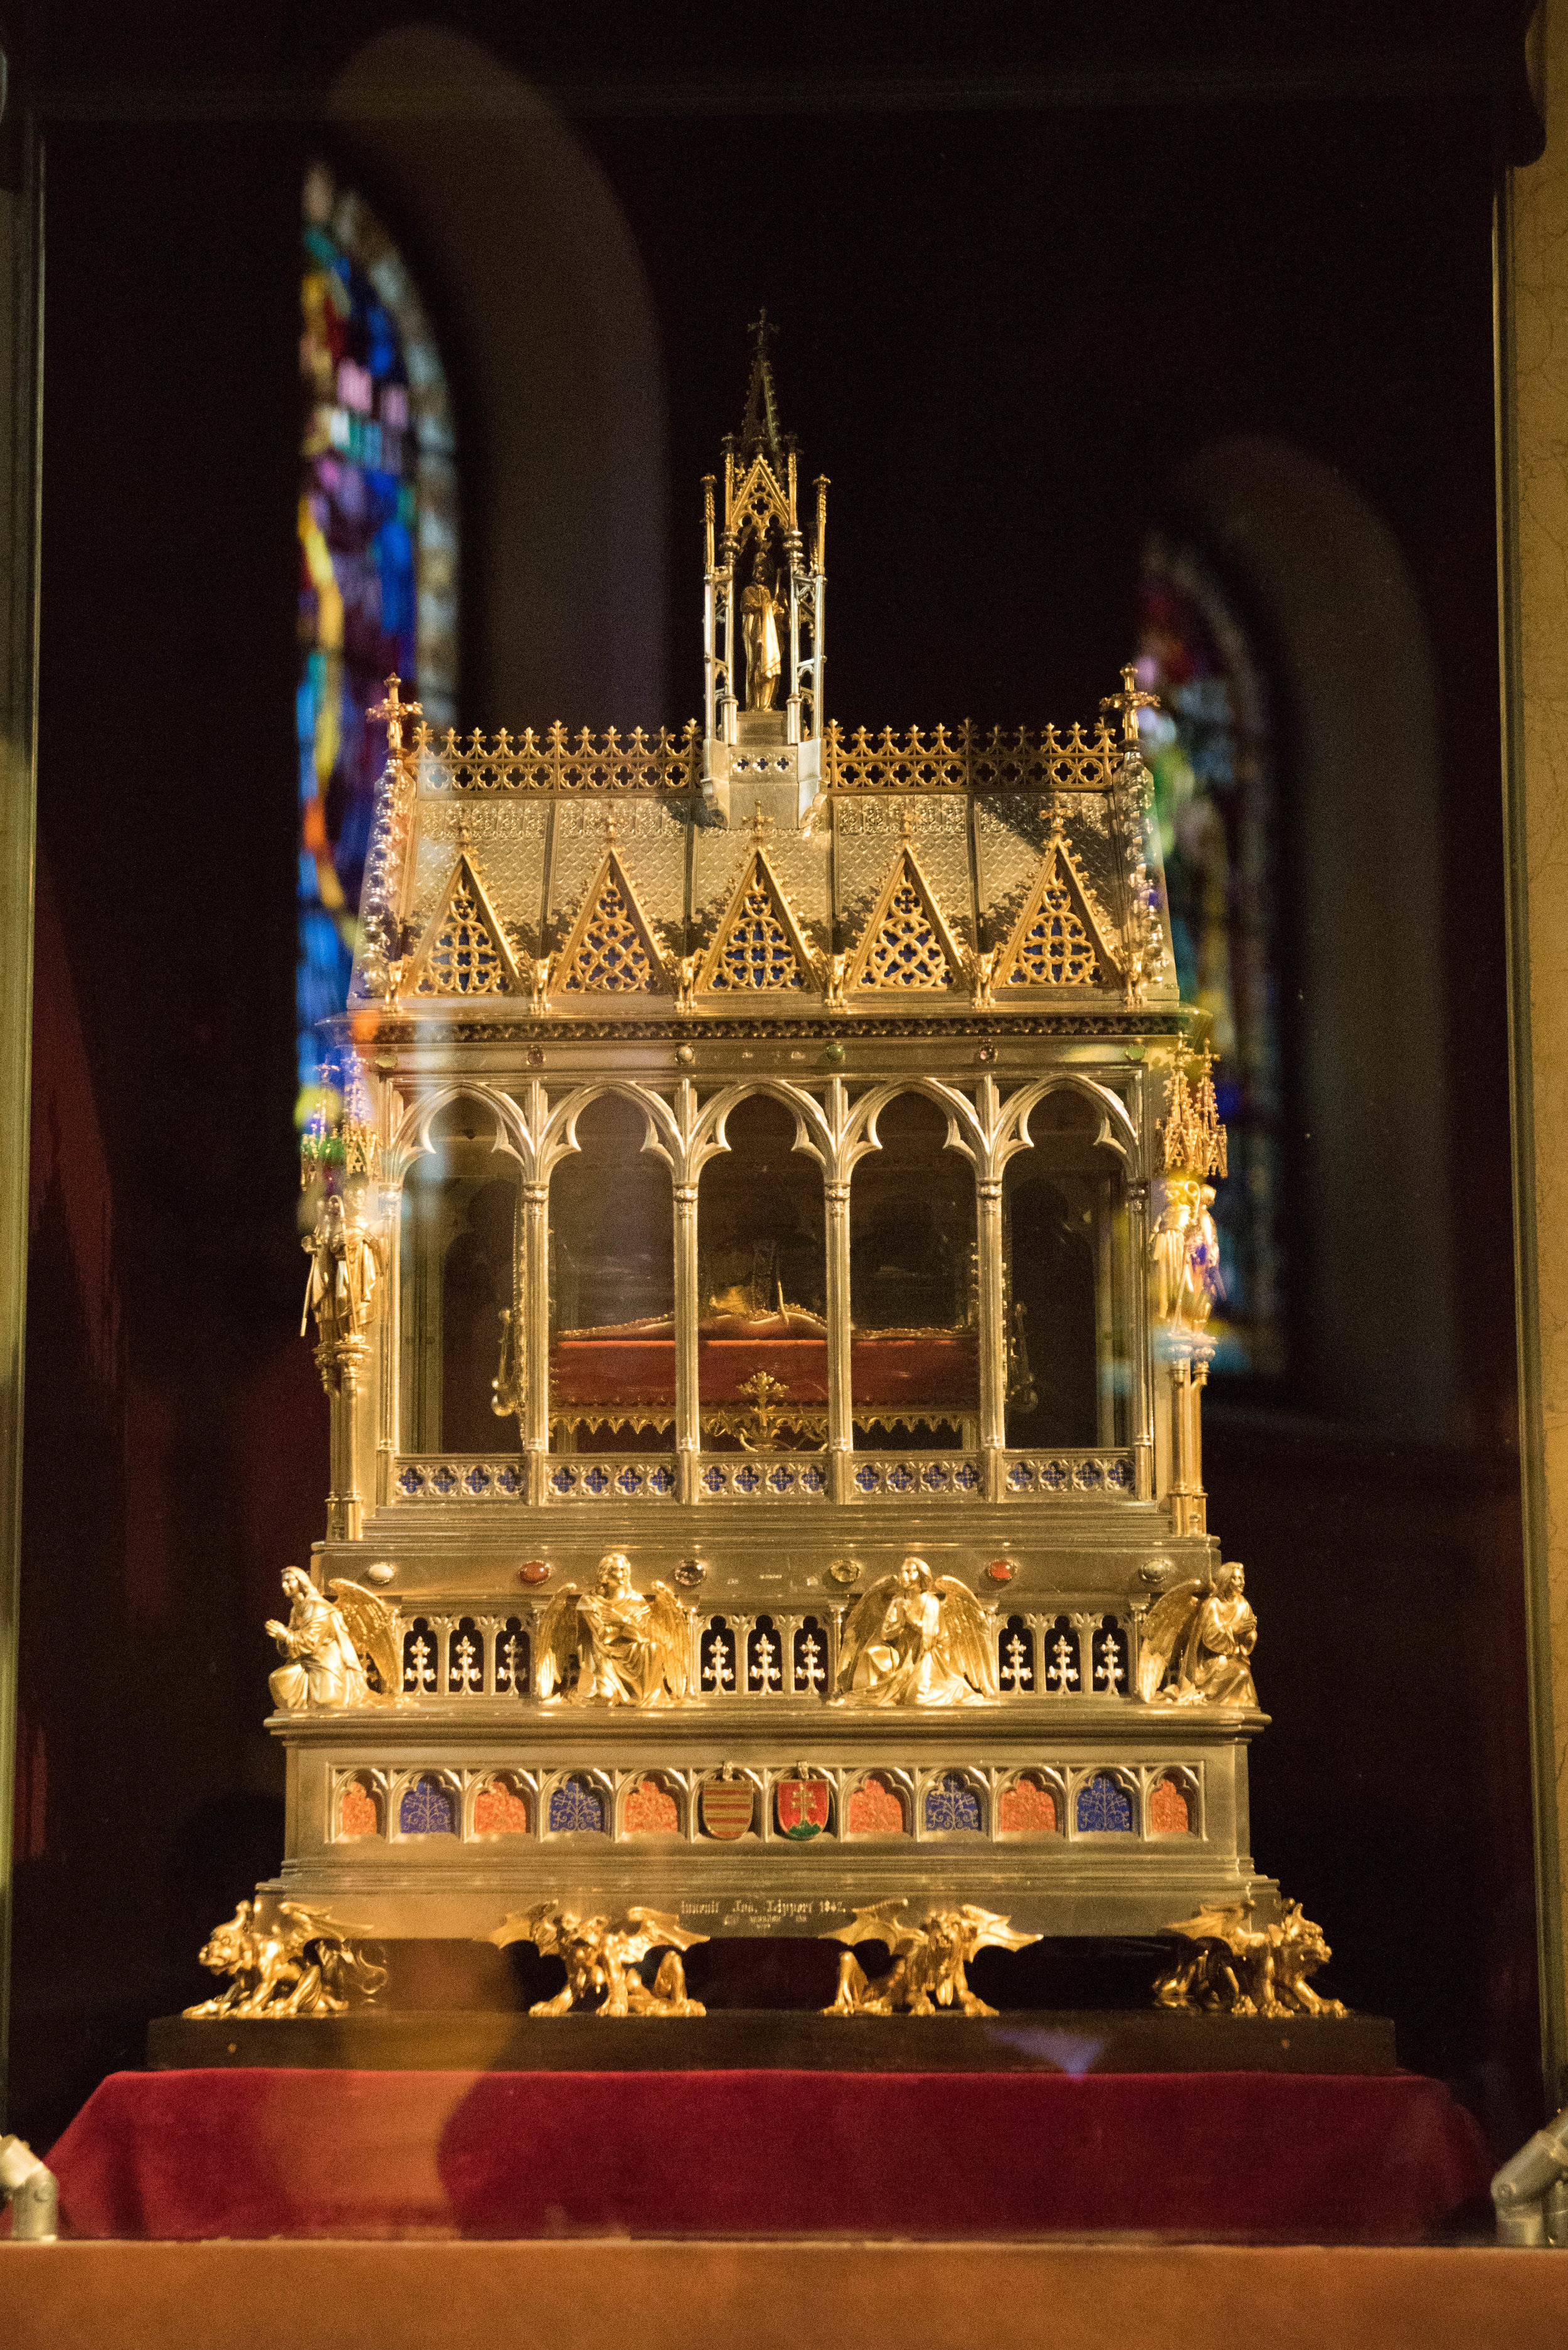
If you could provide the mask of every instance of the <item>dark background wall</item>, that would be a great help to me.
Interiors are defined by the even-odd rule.
[[[1194,456],[1227,436],[1272,436],[1330,470],[1387,530],[1411,582],[1436,685],[1438,755],[1414,817],[1357,775],[1355,817],[1381,854],[1356,910],[1361,937],[1404,920],[1410,859],[1435,841],[1423,920],[1442,944],[1421,1071],[1378,1049],[1376,1003],[1355,1025],[1354,1118],[1436,1119],[1423,1259],[1451,1304],[1443,1383],[1423,1383],[1401,1338],[1409,1285],[1355,1258],[1351,1336],[1340,1341],[1353,1235],[1314,1217],[1313,1159],[1334,1098],[1293,1109],[1294,1380],[1210,1412],[1211,1521],[1248,1567],[1271,1729],[1253,1762],[1255,1853],[1329,1929],[1342,1994],[1397,2017],[1405,2062],[1450,2076],[1504,2142],[1532,2126],[1538,2090],[1511,1325],[1491,447],[1490,212],[1493,170],[1529,134],[1517,61],[1495,9],[1276,13],[1265,38],[1242,10],[1081,18],[1066,48],[1026,12],[982,18],[961,56],[936,19],[839,27],[807,11],[794,48],[736,47],[590,9],[520,29],[512,11],[431,11],[555,98],[567,128],[556,151],[610,192],[634,261],[550,290],[555,333],[648,335],[661,390],[640,379],[586,454],[558,411],[512,411],[476,346],[490,329],[452,232],[452,175],[490,195],[501,243],[516,183],[494,121],[449,120],[431,187],[384,161],[333,79],[398,11],[339,9],[327,36],[286,9],[238,32],[179,11],[116,18],[78,4],[38,12],[29,57],[49,109],[35,1252],[30,1279],[15,2126],[45,2143],[104,2069],[136,2061],[145,2019],[199,1995],[198,1942],[279,1854],[281,1776],[260,1724],[277,1572],[319,1532],[326,1411],[300,1343],[292,1136],[293,627],[297,187],[312,151],[351,169],[407,247],[452,363],[474,547],[486,546],[486,484],[577,468],[586,535],[622,494],[643,499],[628,609],[671,616],[621,676],[647,678],[645,710],[594,698],[606,617],[592,563],[558,584],[550,669],[506,637],[531,608],[470,596],[463,714],[486,725],[679,722],[698,705],[698,481],[738,417],[745,322],[767,303],[787,421],[831,477],[832,709],[851,724],[1088,718],[1132,643],[1138,546],[1152,523],[1181,518]],[[1283,692],[1282,861],[1296,1065],[1312,1061],[1314,955],[1353,972],[1357,936],[1303,941],[1299,915],[1324,847],[1291,793],[1293,697]],[[539,546],[488,547],[534,577],[557,578]],[[533,673],[578,704],[512,705]],[[1245,592],[1245,547],[1218,548]]]

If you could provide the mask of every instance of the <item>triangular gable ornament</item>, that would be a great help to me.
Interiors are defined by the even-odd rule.
[[[469,850],[462,848],[442,897],[412,956],[400,992],[422,996],[477,996],[523,992],[514,951]]]
[[[941,991],[958,984],[965,960],[947,924],[912,847],[905,844],[897,856],[864,932],[846,984],[851,990]]]
[[[995,987],[1103,985],[1118,977],[1118,962],[1108,942],[1108,925],[1066,840],[1060,813],[1055,814],[1036,880],[999,961]]]
[[[615,847],[611,845],[586,897],[556,966],[555,993],[659,994],[670,992],[664,960]]]
[[[701,990],[722,993],[802,992],[816,983],[813,958],[763,847],[753,851],[705,957],[697,985]]]

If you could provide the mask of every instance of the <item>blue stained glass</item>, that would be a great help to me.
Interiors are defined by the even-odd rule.
[[[384,731],[366,717],[395,671],[406,701],[420,696],[429,723],[451,723],[455,634],[455,477],[446,384],[420,302],[401,261],[366,206],[317,163],[306,174],[301,281],[302,429],[298,498],[300,666],[296,702],[300,837],[296,1010],[301,1124],[317,1104],[324,1052],[314,1029],[346,1007],[378,784],[385,758]]]
[[[420,1780],[404,1791],[400,1804],[399,1820],[400,1831],[404,1834],[426,1834],[452,1835],[456,1833],[455,1803],[450,1792],[431,1780]]]
[[[1277,1376],[1285,1367],[1284,1266],[1279,1230],[1282,1107],[1273,733],[1265,682],[1241,616],[1196,546],[1156,536],[1145,549],[1140,590],[1138,683],[1160,696],[1160,710],[1143,713],[1139,730],[1153,777],[1177,974],[1183,1002],[1199,1004],[1210,1016],[1219,1111],[1230,1131],[1230,1179],[1220,1183],[1214,1209],[1225,1287],[1208,1330],[1219,1344],[1212,1372]]]
[[[980,1832],[981,1825],[981,1800],[976,1790],[959,1774],[949,1773],[926,1792],[924,1813],[925,1826],[928,1832],[956,1831]]]
[[[575,1832],[602,1833],[604,1829],[604,1806],[602,1798],[583,1782],[572,1778],[551,1791],[548,1811],[548,1826],[552,1833]]]
[[[1132,1832],[1133,1825],[1131,1798],[1127,1790],[1109,1774],[1099,1772],[1079,1787],[1076,1802],[1076,1825],[1080,1833],[1108,1832]]]

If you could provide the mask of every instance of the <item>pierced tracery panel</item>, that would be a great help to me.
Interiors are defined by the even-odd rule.
[[[464,861],[454,879],[440,924],[424,957],[415,986],[415,993],[427,996],[497,994],[509,992],[509,974],[497,941],[482,907]]]

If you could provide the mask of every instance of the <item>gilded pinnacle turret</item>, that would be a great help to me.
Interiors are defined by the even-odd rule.
[[[1166,1118],[1161,1127],[1165,1172],[1209,1180],[1227,1175],[1227,1131],[1220,1118],[1211,1072],[1216,1055],[1205,1046],[1196,1078],[1189,1082],[1185,1066],[1179,1059],[1172,1080]]]

